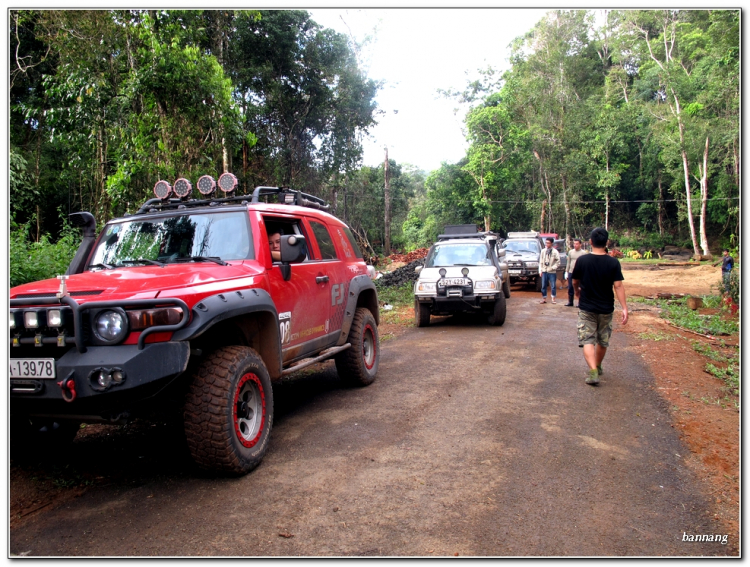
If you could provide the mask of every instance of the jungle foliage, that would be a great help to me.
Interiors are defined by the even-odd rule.
[[[317,25],[306,11],[296,10],[10,10],[10,164],[11,264],[29,261],[31,251],[70,237],[65,221],[69,211],[89,210],[101,224],[114,216],[133,211],[150,196],[155,180],[234,172],[244,193],[259,185],[288,185],[329,199],[334,209],[379,254],[385,239],[384,167],[361,166],[361,141],[377,119],[375,97],[380,86],[360,69],[352,39]],[[735,242],[739,231],[739,10],[559,10],[548,12],[529,33],[512,40],[510,68],[502,74],[489,68],[463,92],[448,93],[468,109],[465,126],[468,148],[464,158],[428,173],[390,159],[391,243],[396,250],[430,245],[446,224],[470,223],[500,232],[534,229],[584,238],[593,226],[607,226],[614,236],[637,248],[640,243],[686,245],[700,255]]]

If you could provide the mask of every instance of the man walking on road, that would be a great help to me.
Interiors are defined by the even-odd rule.
[[[597,385],[602,371],[602,362],[607,350],[611,334],[615,293],[622,308],[622,325],[627,324],[628,313],[622,272],[620,262],[606,253],[606,246],[608,239],[608,231],[599,227],[593,230],[590,236],[592,252],[577,259],[572,275],[575,294],[579,304],[578,329],[579,346],[583,348],[584,357],[589,367],[586,384]]]
[[[574,241],[574,249],[568,252],[568,257],[566,269],[564,277],[568,284],[568,302],[565,306],[570,307],[574,307],[574,292],[572,274],[576,261],[579,257],[588,253],[588,251],[582,249],[582,242],[580,238],[576,238]]]
[[[551,303],[556,304],[556,287],[557,271],[560,261],[559,252],[553,247],[554,239],[548,236],[545,242],[546,247],[541,253],[539,260],[539,274],[541,278],[542,287],[541,291],[542,295],[542,299],[540,303],[546,303],[547,291],[547,286],[551,286]]]

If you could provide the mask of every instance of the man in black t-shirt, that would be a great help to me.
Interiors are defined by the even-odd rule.
[[[602,371],[601,364],[607,350],[611,333],[615,293],[622,308],[622,325],[627,324],[628,313],[620,261],[606,254],[606,246],[608,239],[608,233],[604,228],[598,227],[593,230],[590,236],[592,252],[578,259],[571,275],[576,298],[579,304],[578,331],[579,346],[583,348],[584,357],[589,367],[586,384],[597,385]]]

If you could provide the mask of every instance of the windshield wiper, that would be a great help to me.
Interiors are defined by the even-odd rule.
[[[229,265],[218,257],[194,256],[190,257],[184,257],[176,258],[172,260],[173,262],[194,261],[199,261],[203,262],[207,261],[214,262],[220,265],[224,266]]]
[[[131,264],[142,263],[164,267],[166,265],[165,263],[149,259],[141,258],[135,260],[121,260],[119,264]]]
[[[105,263],[98,263],[96,264],[92,264],[87,267],[90,268],[98,268],[109,269],[113,269],[116,267]]]

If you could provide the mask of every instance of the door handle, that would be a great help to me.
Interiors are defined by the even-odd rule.
[[[316,279],[316,283],[325,283],[329,282],[329,276],[325,275],[323,276],[318,276],[314,279]]]

